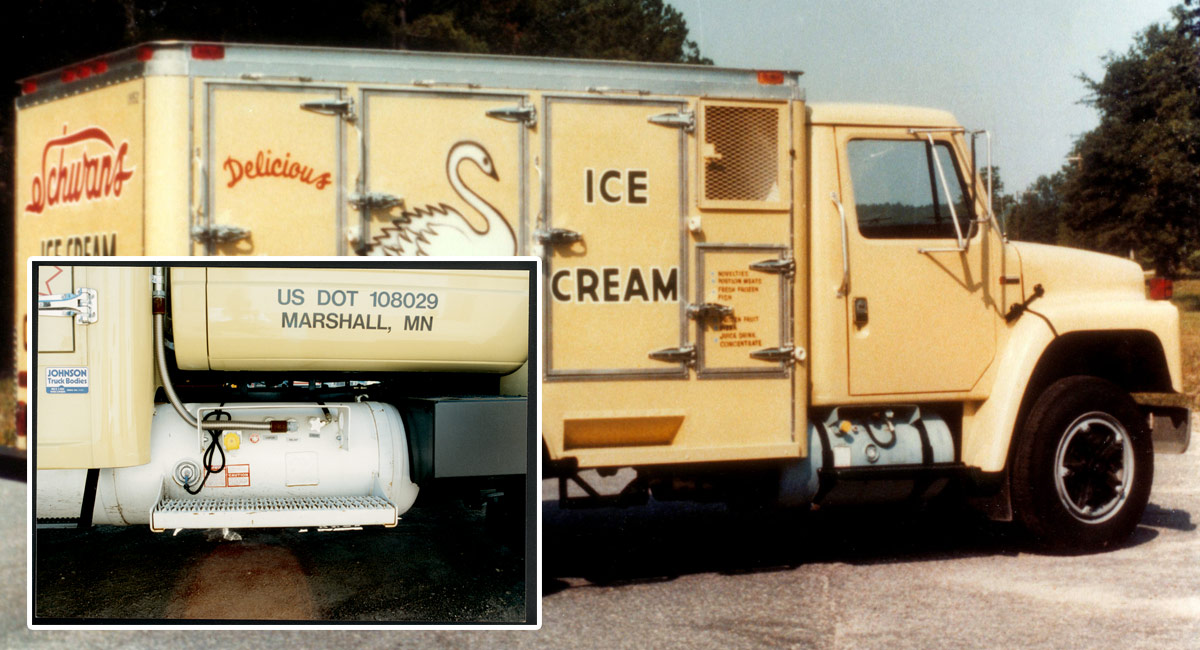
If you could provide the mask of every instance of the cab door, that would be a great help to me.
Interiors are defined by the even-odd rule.
[[[976,385],[994,357],[997,310],[993,288],[998,267],[989,260],[996,247],[990,239],[994,232],[975,223],[977,208],[967,192],[969,173],[960,139],[949,129],[924,132],[882,128],[838,128],[837,135],[841,184],[840,202],[846,214],[849,271],[846,306],[850,395],[968,392]]]

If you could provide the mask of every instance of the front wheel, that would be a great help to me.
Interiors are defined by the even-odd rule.
[[[1027,416],[1018,440],[1012,478],[1013,507],[1018,519],[1040,543],[1054,549],[1093,551],[1116,545],[1128,538],[1140,520],[1149,497],[1153,474],[1153,447],[1141,411],[1126,392],[1110,382],[1094,377],[1073,375],[1053,383],[1039,397]]]

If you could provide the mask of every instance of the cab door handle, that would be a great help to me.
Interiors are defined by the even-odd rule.
[[[869,319],[868,302],[866,298],[862,297],[854,298],[854,325],[859,328],[863,327],[867,324]]]

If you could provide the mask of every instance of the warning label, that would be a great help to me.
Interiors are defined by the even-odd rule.
[[[237,464],[233,465],[226,465],[225,469],[219,473],[213,473],[209,475],[208,479],[205,483],[205,487],[219,488],[222,487],[248,487],[251,485],[250,476],[250,468],[248,464]]]
[[[88,367],[48,367],[46,371],[46,393],[51,394],[88,393],[89,384]]]

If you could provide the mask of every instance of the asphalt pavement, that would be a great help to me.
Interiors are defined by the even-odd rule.
[[[154,646],[251,648],[352,646],[358,648],[413,647],[682,647],[751,648],[767,646],[828,648],[1033,647],[1056,648],[1197,648],[1200,633],[1200,444],[1185,455],[1156,455],[1156,477],[1150,505],[1132,539],[1124,547],[1099,554],[1068,556],[1041,554],[1027,545],[1012,529],[953,506],[827,511],[812,514],[731,512],[722,506],[652,502],[645,508],[562,511],[555,500],[544,500],[543,628],[538,631],[228,631],[30,631],[25,628],[24,484],[0,480],[0,533],[13,542],[0,550],[0,602],[7,614],[0,629],[0,647],[105,648]],[[277,561],[276,570],[286,576],[288,565]]]

